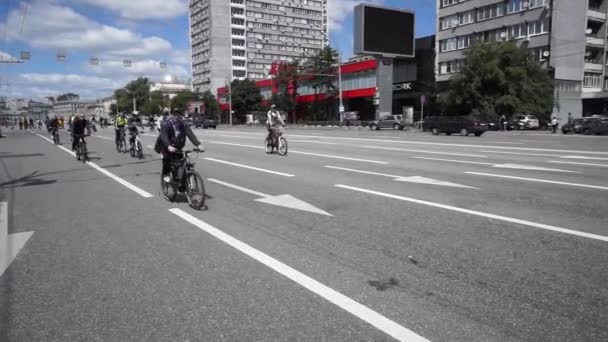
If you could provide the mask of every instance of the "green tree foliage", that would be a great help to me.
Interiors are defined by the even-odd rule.
[[[254,80],[244,79],[246,80],[234,80],[231,84],[231,92],[232,108],[235,112],[237,120],[241,122],[245,121],[244,119],[247,112],[255,110],[259,108],[263,98]]]
[[[335,111],[335,100],[338,94],[338,90],[336,87],[337,79],[338,54],[337,50],[329,46],[327,46],[316,55],[310,57],[303,66],[303,75],[308,75],[306,83],[312,86],[316,94],[325,94],[324,100],[320,101],[315,95],[315,101],[312,107],[313,111],[313,120],[329,119],[331,113]]]
[[[56,100],[59,101],[65,101],[70,100],[79,99],[79,95],[74,93],[68,93],[64,94],[57,96]]]
[[[204,103],[205,109],[205,114],[208,115],[218,115],[220,110],[219,109],[219,105],[217,100],[215,96],[209,91],[205,91],[204,93],[200,94],[199,99]]]
[[[132,81],[127,84],[124,88],[118,89],[114,92],[115,98],[117,99],[118,109],[121,112],[132,112],[133,108],[133,98],[135,98],[136,103],[138,111],[142,111],[139,109],[150,100],[149,82],[147,78],[139,78],[136,80]]]
[[[439,101],[449,114],[467,114],[478,112],[483,116],[504,115],[508,117],[514,114],[523,113],[544,115],[552,110],[553,102],[553,84],[550,75],[532,55],[529,49],[512,41],[487,44],[477,43],[470,49],[465,52],[465,58],[460,72],[451,79],[448,91],[440,96]]]
[[[181,90],[176,96],[171,99],[171,109],[176,112],[185,113],[188,109],[188,104],[189,102],[197,100],[197,94],[189,90]]]
[[[297,105],[296,98],[298,94],[298,88],[301,81],[300,73],[302,68],[301,61],[300,59],[294,59],[292,62],[280,65],[274,81],[278,89],[278,93],[273,95],[271,99],[272,104],[274,104],[280,109],[288,112],[288,122],[290,116],[295,123],[296,105]]]

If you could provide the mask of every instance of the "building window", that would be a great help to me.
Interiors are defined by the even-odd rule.
[[[469,11],[468,11],[461,13],[458,14],[459,24],[462,25],[473,23],[475,20],[475,10],[471,10]]]
[[[489,19],[497,17],[504,15],[504,4],[502,3],[498,3],[500,4],[497,4],[480,8],[477,11],[477,20],[480,21]]]
[[[467,36],[458,37],[458,49],[465,49],[470,47],[472,42],[471,35],[465,35]]]
[[[458,26],[459,22],[458,15],[452,15],[440,19],[440,29],[443,30]]]
[[[527,30],[526,25],[527,24],[524,23],[520,24],[514,25],[508,28],[508,32],[509,38],[514,39],[522,38],[526,36],[527,34]]]
[[[547,4],[548,4],[548,0],[529,0],[529,8],[534,8],[544,6]]]
[[[442,7],[444,7],[460,3],[467,1],[469,0],[442,0]]]
[[[440,41],[440,51],[443,52],[452,51],[457,49],[457,38],[451,38],[447,39]]]
[[[454,61],[443,62],[439,63],[439,73],[443,75],[448,74],[456,73],[460,71],[462,65],[462,61],[458,60],[452,60]]]
[[[528,35],[536,35],[546,33],[548,33],[549,25],[549,18],[544,18],[546,19],[542,19],[528,23]]]
[[[601,88],[602,82],[602,74],[600,73],[595,73],[585,72],[584,75],[583,84],[583,88]]]

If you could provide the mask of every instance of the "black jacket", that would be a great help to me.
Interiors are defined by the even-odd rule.
[[[85,135],[85,130],[89,128],[87,119],[83,119],[75,118],[72,125],[72,134],[75,135],[82,136],[80,135]]]
[[[168,146],[172,146],[180,150],[185,146],[187,137],[193,145],[199,146],[200,142],[189,126],[185,124],[180,118],[170,118],[162,125],[160,134],[156,143],[155,150],[160,153],[167,150]]]

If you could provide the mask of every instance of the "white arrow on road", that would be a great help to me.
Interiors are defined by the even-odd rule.
[[[8,206],[7,202],[0,202],[0,278],[9,266],[29,239],[33,234],[33,232],[25,232],[12,234],[8,235],[8,217],[7,212]]]
[[[214,179],[208,179],[208,181],[248,193],[261,197],[255,200],[255,201],[272,205],[284,207],[292,209],[304,211],[327,216],[333,216],[333,215],[295,197],[288,194],[274,196],[266,194],[237,185]]]
[[[475,189],[479,188],[459,184],[450,182],[442,181],[434,179],[418,176],[413,176],[405,177],[401,176],[368,171],[332,166],[324,166],[327,168],[347,171],[365,174],[375,175],[384,177],[393,178],[394,181],[405,182],[424,184],[443,186],[453,187]]]
[[[411,157],[414,159],[432,160],[459,163],[482,165],[490,166],[494,168],[513,169],[525,170],[544,171],[555,172],[576,173],[580,173],[580,172],[568,170],[549,168],[534,166],[530,165],[510,164],[512,163],[498,164],[488,163],[468,161],[461,160],[445,159],[440,158],[420,157]]]

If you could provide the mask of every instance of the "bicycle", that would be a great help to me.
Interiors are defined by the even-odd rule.
[[[56,145],[60,145],[60,136],[57,128],[55,128],[52,133],[53,139],[53,143]]]
[[[194,167],[195,163],[190,160],[190,154],[204,152],[199,150],[188,150],[175,152],[180,157],[172,161],[171,166],[171,176],[172,180],[169,183],[164,180],[164,175],[161,174],[161,188],[164,198],[170,202],[174,202],[179,194],[184,194],[188,201],[190,207],[196,210],[200,210],[204,207],[206,196],[203,179]]]
[[[76,152],[75,150],[77,160],[81,161],[85,164],[88,160],[88,154],[86,145],[86,141],[84,139],[85,135],[81,136],[75,136],[74,139],[78,139],[77,141],[76,148]]]
[[[130,142],[130,153],[132,157],[136,157],[141,160],[142,159],[144,159],[143,147],[141,141],[139,134],[135,134],[135,139],[133,143]]]
[[[116,142],[116,148],[118,152],[126,153],[127,151],[127,146],[124,129],[120,129],[119,132],[118,140]]]
[[[287,156],[288,149],[287,140],[283,137],[284,127],[282,127],[275,130],[274,139],[269,136],[265,139],[265,147],[266,153],[271,154],[274,150],[276,148],[279,155],[283,156]]]

